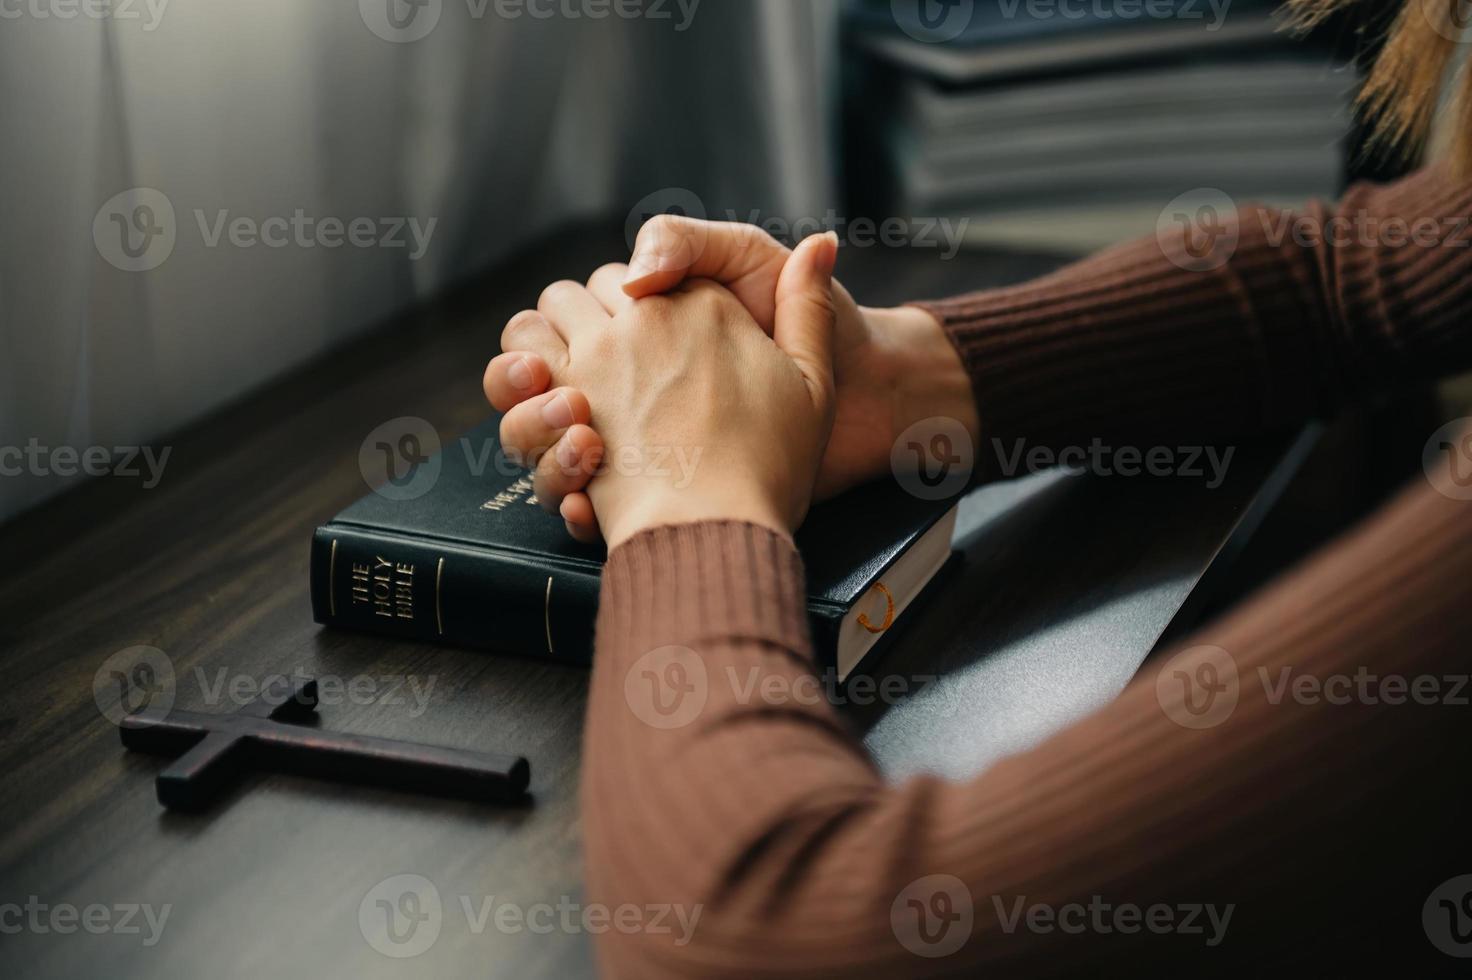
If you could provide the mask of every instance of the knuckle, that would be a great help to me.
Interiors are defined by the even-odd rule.
[[[696,283],[690,294],[690,304],[692,312],[702,325],[719,320],[727,311],[727,304],[723,292],[707,282]]]
[[[585,337],[579,337],[579,357],[585,357],[595,364],[605,364],[617,358],[628,339],[629,327],[622,325],[617,329],[600,330],[591,332]]]
[[[501,346],[503,351],[518,349],[520,345],[530,339],[531,334],[539,328],[541,324],[540,314],[531,310],[524,310],[515,315],[503,329],[501,337]]]
[[[540,295],[538,303],[538,310],[542,311],[566,301],[574,291],[583,289],[581,285],[570,280],[563,279],[554,282],[545,287]]]
[[[606,279],[614,281],[621,281],[627,270],[627,266],[622,263],[608,263],[598,267],[589,279],[590,283]]]
[[[827,327],[834,318],[836,308],[831,292],[822,291],[805,294],[803,301],[811,316]]]
[[[729,232],[738,246],[754,247],[752,246],[776,247],[786,251],[790,251],[764,228],[758,224],[747,222],[740,222],[731,224]]]

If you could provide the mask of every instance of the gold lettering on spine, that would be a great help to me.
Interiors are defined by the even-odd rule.
[[[362,563],[354,562],[351,567],[352,582],[351,587],[351,600],[354,605],[360,604],[367,604],[371,602],[371,569],[369,565]]]
[[[368,578],[364,585],[373,605],[374,615],[413,621],[414,617],[413,592],[415,565],[403,562],[395,563],[377,555],[372,566],[354,565],[355,587],[355,601],[358,588],[357,581],[360,569]]]
[[[372,597],[375,615],[387,618],[392,618],[392,563],[380,557],[376,557],[372,573]]]
[[[414,568],[412,564],[400,563],[395,566],[396,577],[395,582],[395,614],[397,618],[413,620],[413,580]]]
[[[525,475],[499,493],[492,499],[482,504],[480,509],[495,512],[503,511],[506,507],[525,497],[531,491],[533,484],[532,478]],[[526,502],[535,503],[535,494]]]
[[[436,575],[435,595],[436,617],[438,635],[443,636],[444,630],[442,615],[441,598],[441,585],[445,561],[442,556],[438,561]]]

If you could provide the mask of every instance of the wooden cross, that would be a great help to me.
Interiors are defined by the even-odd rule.
[[[292,696],[278,703],[259,696],[235,713],[219,715],[187,711],[159,712],[146,710],[129,715],[120,722],[122,744],[129,749],[157,755],[180,756],[157,776],[157,798],[166,808],[195,810],[206,807],[242,769],[259,769],[480,801],[504,801],[522,798],[529,781],[529,765],[526,759],[356,735],[323,732],[304,726],[316,719],[317,681],[294,681]]]

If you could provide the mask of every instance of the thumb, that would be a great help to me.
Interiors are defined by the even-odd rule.
[[[773,340],[794,361],[802,372],[817,405],[826,411],[831,401],[833,389],[833,341],[835,317],[832,283],[832,274],[839,248],[837,235],[831,231],[823,235],[812,235],[801,243],[783,267],[777,285]]]
[[[771,333],[773,321],[773,287],[777,273],[791,253],[758,226],[733,222],[710,221],[675,215],[657,215],[640,228],[622,287],[625,294],[635,299],[670,291],[685,280],[699,278],[714,280],[734,293],[766,332]]]

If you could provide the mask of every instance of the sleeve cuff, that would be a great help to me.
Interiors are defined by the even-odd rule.
[[[599,657],[635,657],[660,646],[679,644],[696,648],[733,639],[762,642],[794,651],[810,650],[802,560],[791,540],[769,528],[741,521],[714,521],[647,528],[612,550],[604,568],[597,631]]]

